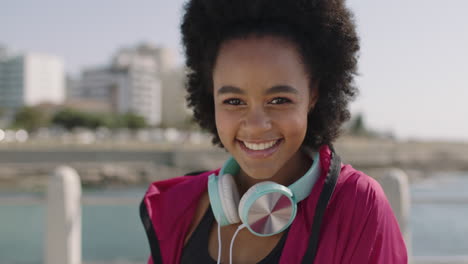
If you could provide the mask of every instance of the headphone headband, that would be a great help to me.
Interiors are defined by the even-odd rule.
[[[315,183],[318,178],[319,178],[321,169],[320,166],[320,158],[318,152],[313,152],[305,147],[304,150],[313,160],[313,164],[305,174],[299,179],[288,187],[292,192],[294,196],[296,203],[300,202],[304,199],[310,194]],[[219,173],[221,175],[230,174],[234,176],[238,174],[240,170],[240,167],[236,160],[231,156],[224,164]]]

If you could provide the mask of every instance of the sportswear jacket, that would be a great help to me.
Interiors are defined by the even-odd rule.
[[[324,214],[320,230],[318,247],[314,263],[339,264],[353,263],[358,264],[372,263],[387,264],[407,264],[407,251],[397,221],[381,187],[375,180],[350,166],[341,164],[341,170],[334,190]],[[193,176],[183,176],[152,183],[147,190],[141,205],[149,217],[147,223],[143,219],[144,224],[152,230],[148,235],[151,249],[159,253],[164,264],[172,264],[180,262],[184,241],[200,198],[207,189],[208,176],[213,173],[218,173],[220,169]],[[331,149],[327,146],[322,146],[320,150],[321,174],[308,197],[298,204],[297,214],[289,230],[280,260],[281,264],[301,263],[302,258],[306,252],[309,240],[315,209],[329,169],[331,160]],[[154,264],[151,255],[148,260],[148,264]]]

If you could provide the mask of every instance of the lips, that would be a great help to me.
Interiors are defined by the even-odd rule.
[[[278,140],[272,140],[274,141],[270,141],[262,143],[251,143],[244,141],[243,142],[246,147],[251,150],[264,150],[272,147]]]
[[[273,154],[279,147],[279,146],[283,140],[284,139],[277,139],[275,140],[266,141],[260,142],[250,142],[238,140],[238,142],[241,148],[245,153],[253,158],[265,158]]]

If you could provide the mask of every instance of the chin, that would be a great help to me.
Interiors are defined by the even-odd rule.
[[[277,172],[277,170],[272,170],[271,168],[265,169],[267,168],[258,168],[256,169],[252,168],[243,169],[245,170],[243,171],[251,178],[257,180],[270,180]]]

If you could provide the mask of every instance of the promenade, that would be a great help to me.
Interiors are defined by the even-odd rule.
[[[0,187],[8,190],[10,185],[22,189],[41,189],[45,191],[43,195],[25,196],[5,196],[0,200],[0,204],[8,206],[14,205],[45,206],[46,210],[44,230],[48,230],[43,241],[45,249],[55,249],[63,245],[58,241],[75,241],[59,252],[68,252],[73,255],[75,260],[81,259],[81,248],[75,245],[81,245],[81,212],[85,206],[106,206],[114,208],[129,205],[136,209],[141,197],[113,196],[82,196],[82,188],[91,185],[121,185],[128,187],[133,184],[141,186],[150,181],[181,175],[189,171],[209,169],[220,166],[227,156],[227,152],[212,147],[208,144],[195,145],[191,144],[109,144],[67,145],[36,142],[25,144],[0,144]],[[403,142],[376,140],[353,139],[345,138],[334,146],[346,162],[378,179],[385,191],[398,219],[408,244],[411,245],[411,231],[408,226],[411,207],[426,204],[466,205],[466,197],[428,197],[424,196],[410,197],[409,182],[418,180],[434,173],[446,171],[468,171],[468,144],[425,142]],[[453,264],[468,263],[468,257],[461,255],[455,256],[413,256],[411,263],[416,264],[448,263]],[[61,232],[59,226],[67,226],[67,219],[73,219],[74,232]],[[67,257],[56,254],[57,250],[43,252],[46,258]],[[71,173],[70,169],[56,169],[61,165],[68,165],[75,169],[77,173]],[[128,264],[132,262],[123,261],[111,263]],[[75,236],[73,240],[66,238],[71,234]],[[63,219],[64,223],[57,223],[58,219]],[[389,168],[399,168],[403,170],[393,170]],[[65,217],[71,213],[74,217]],[[65,216],[57,219],[56,215]],[[56,262],[44,261],[51,264]]]
[[[213,169],[221,166],[228,155],[225,151],[207,144],[170,143],[159,144],[151,143],[127,143],[59,144],[52,142],[33,142],[21,144],[0,144],[0,186],[4,187],[15,186],[21,186],[27,189],[43,187],[47,175],[57,166],[66,164],[76,169],[85,185],[140,184],[145,184],[152,181],[168,178],[194,171]],[[387,140],[372,140],[360,138],[343,138],[336,143],[335,147],[345,163],[348,163],[374,177],[378,178],[388,168],[400,168],[408,174],[410,182],[426,177],[432,173],[450,171],[468,171],[468,143],[424,142],[406,142]]]

